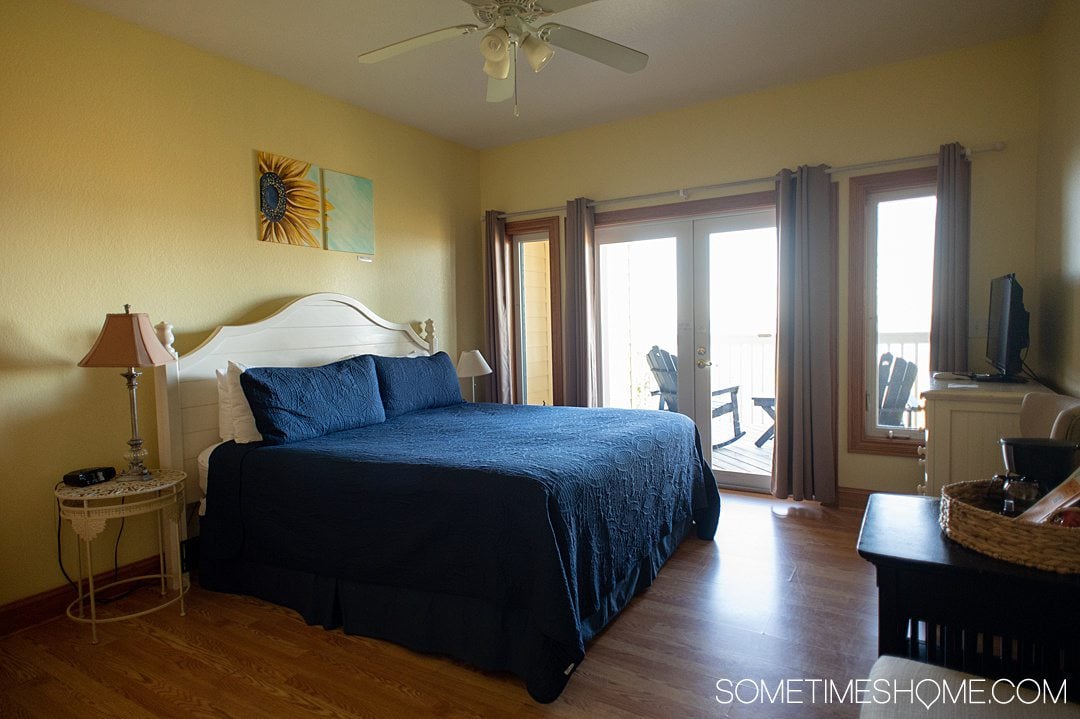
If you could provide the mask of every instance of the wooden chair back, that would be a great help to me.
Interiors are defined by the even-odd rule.
[[[659,409],[678,412],[678,390],[677,357],[662,349],[657,346],[653,346],[646,355],[648,364],[659,389]]]
[[[888,426],[904,426],[903,414],[907,407],[909,397],[917,375],[917,366],[901,357],[895,357],[887,351],[879,360],[879,375],[878,373],[880,403],[878,417],[878,424]]]

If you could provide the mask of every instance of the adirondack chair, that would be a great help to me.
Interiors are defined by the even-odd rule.
[[[659,389],[651,392],[652,396],[659,396],[659,410],[678,412],[678,388],[677,357],[654,345],[646,356],[650,368]],[[713,444],[713,449],[725,446],[734,442],[746,434],[741,430],[737,397],[739,385],[712,390],[712,406],[711,415],[713,419],[731,413],[733,425],[733,437]]]
[[[903,415],[906,409],[911,390],[916,378],[917,366],[900,357],[895,357],[891,352],[886,352],[880,357],[878,371],[878,397],[880,402],[878,416],[878,425],[904,427]]]

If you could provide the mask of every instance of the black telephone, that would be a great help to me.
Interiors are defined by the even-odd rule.
[[[105,482],[112,479],[117,474],[114,467],[92,467],[74,470],[65,474],[63,478],[64,483],[68,485],[83,487]]]

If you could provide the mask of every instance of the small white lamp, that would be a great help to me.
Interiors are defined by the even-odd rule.
[[[491,374],[492,370],[478,349],[474,349],[462,352],[459,358],[457,369],[457,373],[460,378],[471,378],[472,382],[472,402],[476,401],[475,389],[476,387],[476,377]]]

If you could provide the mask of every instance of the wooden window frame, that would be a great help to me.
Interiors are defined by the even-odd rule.
[[[867,251],[869,216],[874,196],[888,192],[936,187],[937,167],[927,167],[854,177],[849,180],[849,203],[848,358],[848,452],[892,456],[916,457],[923,440],[907,436],[890,438],[869,434],[866,428],[867,368],[867,300],[869,269],[867,265]]]
[[[550,289],[551,339],[552,400],[554,405],[561,406],[564,402],[563,345],[561,270],[560,216],[552,216],[505,223],[506,233],[512,247],[513,266],[511,274],[512,294],[515,308],[519,307],[521,299],[518,267],[520,242],[516,238],[522,236],[546,232],[548,236]],[[522,339],[519,314],[515,311],[512,322],[513,361],[514,381],[512,385],[512,403],[523,403],[520,376],[525,370],[520,353]]]
[[[667,204],[595,213],[595,227],[653,222],[671,219],[682,219],[714,216],[733,212],[775,209],[776,201],[776,190],[765,191]]]

